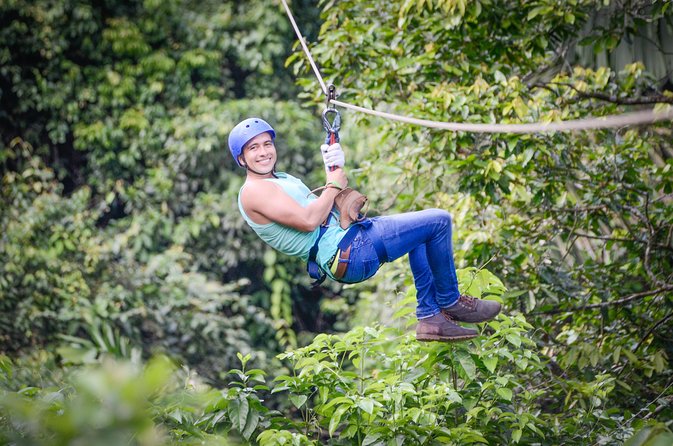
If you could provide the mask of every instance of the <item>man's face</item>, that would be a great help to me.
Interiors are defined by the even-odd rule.
[[[262,174],[272,173],[277,159],[275,147],[272,137],[267,131],[251,139],[245,146],[242,153],[242,164],[257,173]]]

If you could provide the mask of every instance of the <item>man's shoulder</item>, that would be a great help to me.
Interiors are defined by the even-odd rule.
[[[281,172],[277,172],[274,178],[247,180],[241,190],[239,196],[246,201],[267,201],[272,200],[280,194],[291,195],[289,196],[304,195],[310,193],[310,189],[299,179],[291,175]]]
[[[268,180],[272,181],[286,181],[304,183],[301,179],[286,172],[277,172],[275,173],[276,177]]]
[[[262,190],[267,190],[279,188],[277,187],[279,186],[273,183],[275,182],[263,180],[254,180],[252,181],[246,181],[241,189],[241,192],[250,192]]]
[[[274,177],[261,179],[249,180],[245,181],[245,187],[248,187],[248,185],[255,185],[252,187],[259,187],[264,188],[273,187],[270,185],[275,185],[275,186],[287,184],[304,184],[302,180],[296,177],[284,172],[276,172]]]

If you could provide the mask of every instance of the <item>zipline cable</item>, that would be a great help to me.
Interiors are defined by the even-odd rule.
[[[290,21],[302,47],[309,60],[309,62],[319,82],[323,92],[325,95],[329,94],[325,83],[314,61],[297,25],[290,9],[288,5],[285,0],[281,0]]]
[[[329,103],[359,112],[392,120],[426,127],[454,131],[461,131],[477,133],[526,133],[553,132],[607,128],[621,127],[625,126],[647,124],[665,120],[673,120],[673,106],[663,111],[656,111],[652,109],[614,115],[556,122],[540,122],[520,124],[457,123],[453,122],[442,122],[399,115],[362,107],[337,100],[328,98]],[[286,0],[281,0],[290,21],[320,85],[324,94],[328,94],[327,87],[298,27]]]
[[[657,113],[653,110],[646,110],[602,117],[597,117],[548,123],[542,122],[519,124],[458,123],[433,121],[388,113],[362,107],[332,99],[331,103],[352,110],[388,119],[416,125],[445,130],[481,133],[526,133],[551,132],[608,128],[651,123],[659,121],[673,119],[673,109]]]

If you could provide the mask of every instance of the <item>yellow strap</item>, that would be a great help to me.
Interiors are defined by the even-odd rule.
[[[335,275],[339,264],[341,250],[339,249],[337,249],[334,259],[330,267],[330,271],[331,271],[333,275]]]

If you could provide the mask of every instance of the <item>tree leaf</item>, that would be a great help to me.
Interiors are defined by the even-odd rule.
[[[343,414],[348,410],[349,406],[345,405],[340,405],[334,413],[330,419],[328,430],[330,436],[332,436],[338,427],[341,421]]]
[[[490,356],[487,358],[483,359],[483,362],[486,368],[492,373],[494,373],[498,362],[498,357],[496,356]]]
[[[508,401],[511,401],[513,394],[512,390],[508,388],[503,387],[496,389],[497,394],[504,399]]]
[[[517,347],[521,347],[521,338],[518,334],[512,333],[508,333],[506,336],[507,341],[511,343],[513,345]]]
[[[476,375],[476,366],[470,354],[465,351],[461,350],[456,352],[456,356],[462,368],[465,372],[467,376],[470,380],[474,379]]]
[[[290,395],[290,399],[294,406],[299,409],[300,408],[305,404],[307,400],[307,396],[305,395]]]
[[[512,440],[514,443],[518,443],[520,441],[522,434],[522,430],[520,429],[516,429],[512,431]]]
[[[373,414],[374,402],[372,399],[368,398],[364,398],[357,401],[356,405],[365,412],[369,414]]]
[[[366,446],[370,445],[374,443],[379,439],[381,435],[378,433],[368,433],[363,440],[362,445],[362,446]]]
[[[260,417],[258,411],[252,410],[249,415],[246,421],[245,427],[241,432],[244,438],[249,439],[252,435],[257,427],[258,426]]]
[[[239,415],[239,425],[241,433],[244,429],[249,415],[250,410],[249,409],[249,403],[247,399],[243,398],[241,401]]]

